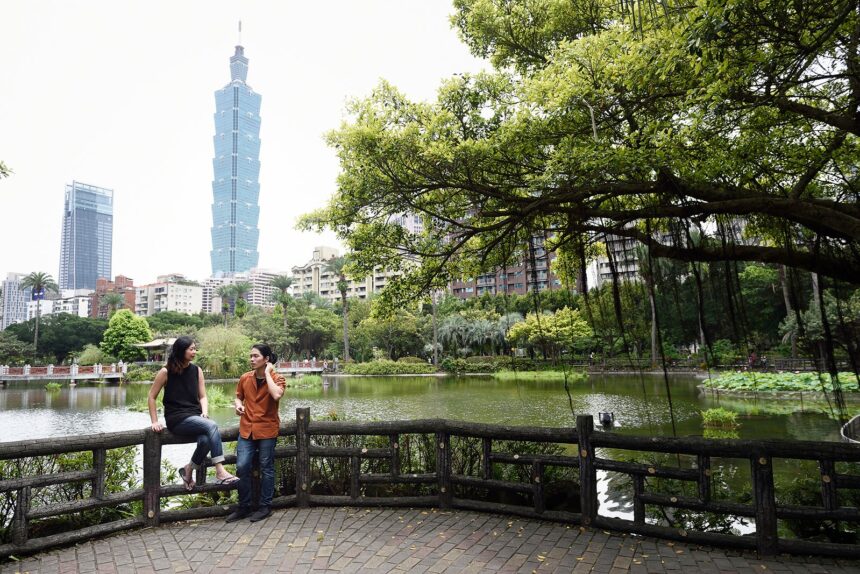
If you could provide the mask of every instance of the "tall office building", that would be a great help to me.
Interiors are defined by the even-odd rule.
[[[66,185],[63,217],[59,280],[59,289],[95,289],[98,277],[111,277],[113,213],[113,190],[98,187],[74,181]]]
[[[215,93],[216,106],[213,166],[214,170],[212,215],[213,223],[211,230],[212,244],[211,256],[212,274],[228,274],[247,271],[258,265],[259,176],[260,164],[259,160],[260,142],[259,136],[261,96],[253,91],[247,83],[248,61],[241,45],[236,45],[234,54],[230,59],[231,82]]]

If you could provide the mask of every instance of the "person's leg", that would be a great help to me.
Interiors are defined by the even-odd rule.
[[[274,481],[275,477],[274,468],[274,451],[276,438],[262,439],[256,441],[258,446],[261,477],[260,492],[259,509],[251,515],[250,521],[255,522],[264,519],[271,514],[271,507],[274,491]]]
[[[171,430],[174,434],[181,435],[188,435],[198,437],[197,446],[191,458],[191,462],[195,465],[199,465],[203,463],[211,448],[211,440],[210,436],[214,426],[214,433],[218,432],[216,424],[210,420],[199,416],[191,416],[176,424]],[[213,455],[213,462],[220,462],[224,459],[222,451],[218,460],[214,460],[214,452]],[[220,446],[220,434],[218,442]]]
[[[237,443],[237,455],[236,469],[239,479],[238,488],[239,508],[227,517],[227,522],[232,522],[246,517],[251,514],[251,470],[254,453],[256,449],[254,440],[245,439],[239,436]]]
[[[265,507],[270,506],[273,498],[275,481],[274,458],[274,453],[276,438],[264,439],[259,441],[259,453],[261,476],[260,501],[260,506]]]

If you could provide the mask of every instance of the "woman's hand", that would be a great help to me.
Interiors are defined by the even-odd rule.
[[[151,428],[154,432],[158,432],[157,433],[162,431],[164,427],[159,423],[161,422],[155,422],[151,424]]]

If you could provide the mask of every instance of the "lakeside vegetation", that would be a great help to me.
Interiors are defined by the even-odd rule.
[[[723,373],[718,376],[705,381],[704,386],[708,389],[715,389],[733,391],[766,392],[834,392],[834,387],[831,376],[826,373],[805,372],[799,373],[788,372],[778,373],[766,373],[751,371],[743,372],[735,371]],[[842,392],[860,392],[857,376],[853,373],[841,371],[838,375],[838,382]]]

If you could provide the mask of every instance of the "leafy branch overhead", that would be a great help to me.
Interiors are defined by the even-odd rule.
[[[860,84],[858,52],[860,13],[857,0],[800,0],[788,4],[771,0],[623,2],[615,0],[456,0],[452,22],[472,52],[493,62],[495,71],[454,77],[442,83],[435,102],[412,102],[387,82],[349,106],[350,120],[327,136],[341,162],[338,190],[326,208],[305,216],[300,224],[307,229],[332,228],[352,250],[354,268],[365,273],[380,265],[408,270],[406,278],[391,285],[398,298],[452,277],[472,276],[520,258],[528,238],[536,234],[551,236],[558,250],[576,252],[611,235],[629,237],[649,246],[652,255],[687,261],[741,260],[783,264],[854,283],[860,282],[860,208],[857,203]],[[425,232],[413,236],[397,223],[404,213],[423,217]]]

